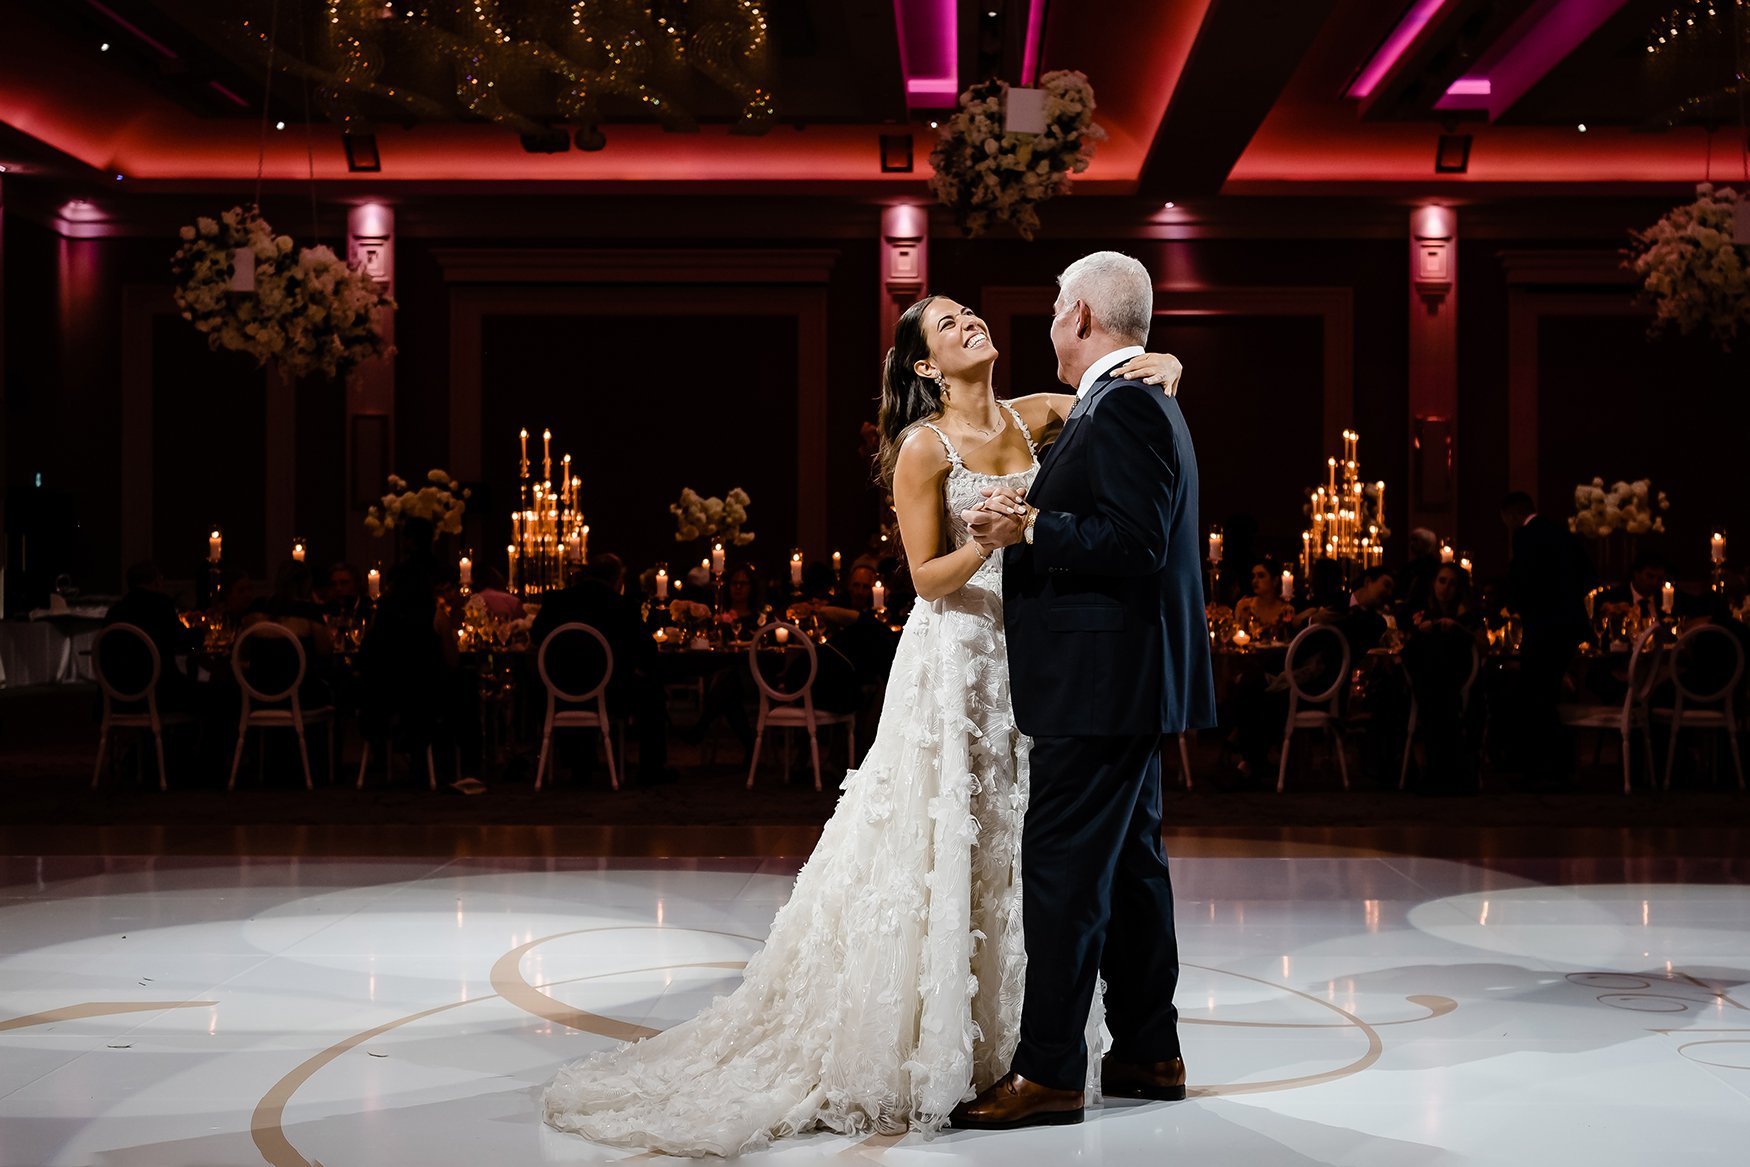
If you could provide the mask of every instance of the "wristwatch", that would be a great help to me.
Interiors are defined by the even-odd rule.
[[[1022,536],[1025,543],[1030,546],[1034,544],[1034,527],[1039,511],[1037,507],[1029,507],[1024,524]]]

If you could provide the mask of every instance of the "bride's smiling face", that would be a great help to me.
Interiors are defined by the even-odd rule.
[[[916,362],[914,369],[921,376],[932,379],[939,376],[948,379],[986,376],[997,355],[985,323],[973,310],[944,297],[937,297],[926,308],[923,321],[925,338],[931,358]]]

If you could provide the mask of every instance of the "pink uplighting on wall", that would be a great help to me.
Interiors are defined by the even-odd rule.
[[[1448,0],[1417,0],[1365,66],[1347,92],[1349,98],[1367,98],[1397,63]]]
[[[1030,88],[1035,84],[1039,70],[1043,36],[1046,0],[1029,0],[1020,85]]]
[[[959,94],[957,18],[955,0],[894,0],[902,67],[906,80],[908,104],[911,108],[952,105]]]

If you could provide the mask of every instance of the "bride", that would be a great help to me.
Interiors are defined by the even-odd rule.
[[[739,987],[690,1020],[652,1037],[566,1065],[544,1092],[546,1122],[601,1142],[682,1155],[733,1155],[818,1126],[846,1134],[940,1129],[954,1107],[1003,1075],[1017,1043],[1025,967],[1022,939],[1019,852],[1027,789],[1027,739],[1013,727],[1002,622],[1000,561],[969,539],[960,511],[985,503],[980,489],[1000,485],[1024,492],[1039,468],[1038,446],[1058,432],[1077,398],[1043,393],[1004,403],[991,390],[996,353],[985,324],[970,308],[933,295],[902,314],[885,362],[880,412],[882,482],[890,485],[918,598],[900,640],[875,741],[859,769],[848,774],[836,809]],[[1178,360],[1144,353],[1121,372],[1176,391]],[[1098,1000],[1088,1025],[1097,1042]]]

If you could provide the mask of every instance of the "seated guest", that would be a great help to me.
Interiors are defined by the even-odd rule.
[[[473,593],[495,620],[509,620],[520,619],[524,613],[524,606],[520,598],[507,590],[504,575],[492,566],[475,566],[474,571],[475,588]]]
[[[281,563],[276,573],[275,590],[271,596],[255,603],[239,624],[245,629],[257,623],[271,621],[287,628],[297,639],[306,654],[306,673],[299,695],[305,705],[313,707],[330,704],[332,696],[322,675],[333,649],[333,640],[325,623],[323,607],[315,601],[312,573],[305,562],[287,559]],[[253,642],[258,652],[275,653],[276,646],[258,640]],[[295,664],[287,661],[288,667],[295,672]]]
[[[360,571],[350,563],[338,562],[329,566],[324,587],[320,590],[318,598],[331,616],[350,618],[356,616],[363,600]]]
[[[184,707],[190,694],[181,656],[199,647],[199,633],[182,625],[174,601],[165,593],[162,575],[153,563],[141,562],[130,567],[126,573],[127,593],[108,608],[103,622],[105,626],[124,623],[139,627],[157,648],[162,667],[158,692],[161,706]]]
[[[1441,566],[1438,536],[1430,529],[1416,528],[1410,531],[1407,539],[1409,556],[1408,564],[1397,574],[1395,592],[1399,598],[1405,612],[1412,614],[1422,611],[1426,607],[1435,577]]]
[[[1421,608],[1407,607],[1410,626],[1416,627],[1440,621],[1453,621],[1472,631],[1480,630],[1481,620],[1472,607],[1470,597],[1470,575],[1462,566],[1452,563],[1445,563],[1440,565],[1432,580],[1432,585]]]
[[[253,607],[257,598],[256,584],[246,571],[236,570],[225,573],[221,609],[225,624],[230,627],[237,627],[243,618]]]
[[[720,622],[729,626],[731,640],[748,641],[761,623],[762,609],[759,584],[751,570],[743,565],[729,572],[725,581],[725,608],[717,615]]]
[[[1390,614],[1390,606],[1395,587],[1395,578],[1383,565],[1364,570],[1350,597],[1347,610],[1321,622],[1332,623],[1342,632],[1349,645],[1352,657],[1357,658],[1379,645],[1387,630],[1396,624]]]
[[[1349,592],[1346,586],[1342,566],[1331,558],[1321,558],[1313,561],[1306,585],[1305,605],[1293,619],[1297,625],[1311,620],[1319,610],[1345,610],[1349,602]]]
[[[639,740],[639,781],[647,786],[673,781],[678,777],[667,765],[668,724],[665,693],[656,673],[658,661],[655,643],[644,627],[640,604],[624,594],[625,568],[619,556],[610,553],[593,556],[566,589],[546,595],[530,631],[531,647],[536,652],[556,628],[568,623],[583,623],[595,628],[607,641],[614,654],[614,672],[605,695],[610,713],[632,716]]]
[[[843,654],[854,670],[859,687],[885,684],[898,646],[898,638],[885,619],[877,617],[873,610],[873,586],[877,578],[874,564],[859,562],[853,566],[847,580],[848,609],[825,609],[827,622],[835,628],[828,640],[828,645]],[[847,612],[852,619],[842,619]]]
[[[1636,556],[1630,568],[1630,577],[1626,582],[1604,589],[1594,601],[1620,612],[1633,612],[1643,621],[1653,619],[1662,613],[1662,590],[1669,579],[1670,565],[1664,557],[1653,551],[1643,551]],[[1673,614],[1680,617],[1698,614],[1690,597],[1674,587]]]
[[[1280,571],[1272,562],[1262,561],[1251,564],[1249,576],[1249,593],[1240,599],[1234,611],[1234,622],[1243,628],[1249,624],[1259,629],[1266,629],[1292,622],[1294,614],[1292,605],[1280,598]]]

